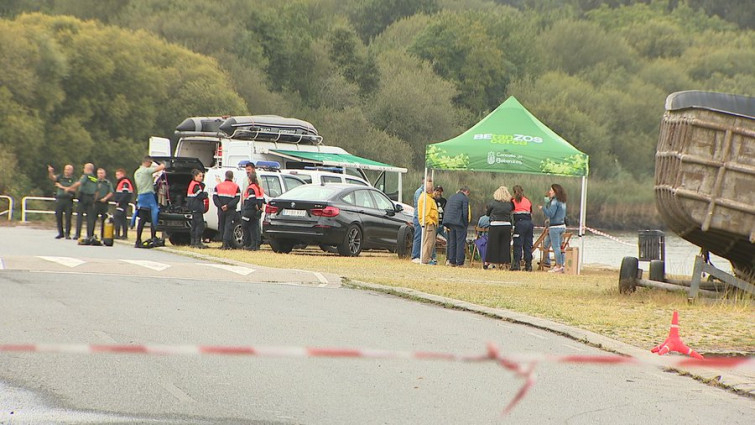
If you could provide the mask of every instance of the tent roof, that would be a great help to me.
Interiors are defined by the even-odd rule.
[[[560,175],[567,176],[586,176],[588,172],[588,156],[578,150],[537,119],[512,96],[487,116],[459,136],[443,142],[427,145],[426,150],[426,168],[442,170],[457,170]]]
[[[282,150],[270,150],[283,157],[299,161],[303,161],[321,163],[326,166],[347,167],[351,167],[361,169],[406,173],[407,169],[386,164],[368,159],[345,153],[330,153]]]

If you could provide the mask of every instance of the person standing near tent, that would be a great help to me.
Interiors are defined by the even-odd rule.
[[[486,260],[488,264],[499,264],[500,269],[507,268],[511,262],[511,228],[512,230],[511,215],[514,207],[511,201],[512,197],[506,186],[500,186],[493,194],[493,200],[487,205],[487,214],[490,218],[490,229],[488,235],[488,243],[487,247]]]
[[[413,216],[413,227],[415,230],[413,236],[413,240],[411,260],[415,263],[420,263],[420,259],[421,235],[420,226],[418,218],[419,217],[418,206],[418,202],[420,195],[424,192],[425,188],[425,180],[423,175],[423,177],[420,185],[414,193],[413,202],[414,211]]]
[[[451,267],[463,266],[465,261],[466,236],[471,214],[469,207],[469,199],[470,189],[466,186],[462,186],[457,193],[451,196],[448,200],[444,214],[443,225],[449,229],[448,235],[449,235],[447,247],[447,258]]]
[[[548,272],[559,273],[564,273],[564,256],[561,250],[561,244],[562,236],[566,229],[565,221],[566,215],[566,207],[567,197],[565,191],[561,185],[553,183],[544,200],[546,205],[539,207],[549,220],[548,234],[551,240],[551,247],[554,253],[556,266]]]
[[[426,184],[426,191],[420,195],[418,200],[419,222],[423,229],[421,260],[421,264],[438,264],[432,261],[432,255],[436,242],[436,230],[439,224],[437,204],[432,196],[433,190],[433,186],[432,181],[428,180]]]
[[[514,207],[512,216],[514,225],[513,237],[513,260],[511,268],[512,271],[520,270],[520,264],[523,256],[525,263],[525,271],[532,271],[532,255],[533,233],[534,226],[531,219],[532,209],[531,201],[525,197],[523,188],[519,185],[513,186],[514,196],[512,200]]]

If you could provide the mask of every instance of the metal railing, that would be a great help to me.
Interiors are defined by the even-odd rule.
[[[21,222],[27,222],[27,214],[55,214],[54,207],[52,210],[48,209],[34,209],[29,207],[28,202],[29,201],[55,202],[55,198],[49,197],[25,196],[27,197],[22,198],[21,211]],[[127,211],[127,219],[130,219],[136,209],[135,204],[129,202],[130,211],[130,215]],[[76,206],[73,207],[73,216],[77,216]],[[117,204],[112,201],[107,204],[114,206]],[[78,200],[74,199],[74,204],[78,203]]]
[[[7,200],[8,204],[8,208],[5,210],[0,210],[0,217],[7,214],[8,218],[8,222],[12,220],[13,211],[14,207],[14,200],[12,197],[4,195],[0,195],[0,199],[2,199]]]

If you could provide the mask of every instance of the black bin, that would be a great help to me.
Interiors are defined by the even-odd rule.
[[[639,260],[643,261],[660,260],[665,261],[665,235],[663,231],[657,230],[639,230],[638,235]]]

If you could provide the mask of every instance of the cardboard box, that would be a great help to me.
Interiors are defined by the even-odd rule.
[[[568,247],[566,250],[564,259],[565,261],[565,274],[571,274],[575,275],[578,274],[579,254],[579,247]]]

